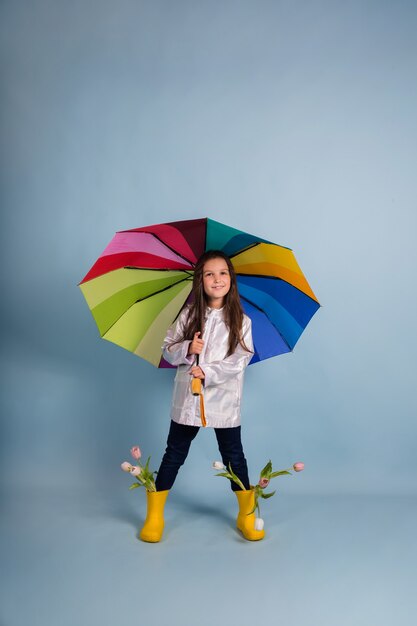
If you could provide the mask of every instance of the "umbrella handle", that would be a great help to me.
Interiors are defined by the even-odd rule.
[[[202,384],[201,379],[193,377],[191,383],[191,390],[193,395],[196,396],[201,395],[202,391]],[[195,365],[198,366],[199,364],[199,356],[197,353],[196,358]]]
[[[191,391],[194,396],[200,396],[200,415],[203,428],[206,426],[205,411],[203,395],[203,388],[201,379],[193,377],[191,381]],[[198,355],[197,356],[196,361],[196,365],[198,365],[199,361]]]
[[[192,378],[191,385],[191,390],[193,395],[196,396],[201,395],[202,391],[202,384],[201,379],[196,378]]]

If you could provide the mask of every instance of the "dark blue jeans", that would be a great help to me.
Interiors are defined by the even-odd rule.
[[[166,450],[159,469],[156,480],[156,487],[157,491],[169,490],[174,483],[180,467],[183,465],[188,454],[191,443],[196,436],[199,430],[199,426],[192,426],[184,425],[171,421]],[[219,449],[223,462],[226,467],[230,464],[234,473],[238,476],[246,489],[250,489],[247,464],[243,451],[241,440],[241,426],[229,428],[215,428],[216,437],[218,442]],[[240,490],[240,486],[230,480],[231,487],[233,491]]]

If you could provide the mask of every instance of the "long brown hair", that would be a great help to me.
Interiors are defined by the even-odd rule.
[[[201,337],[204,331],[205,315],[205,311],[208,304],[207,296],[205,293],[203,283],[203,274],[204,266],[207,261],[219,258],[223,259],[227,264],[230,276],[230,288],[224,299],[224,317],[226,325],[229,331],[228,351],[226,356],[233,354],[239,343],[246,351],[252,352],[245,344],[242,336],[243,312],[237,287],[237,283],[236,274],[232,263],[229,257],[221,250],[208,250],[199,258],[194,268],[193,285],[192,289],[193,299],[189,307],[188,319],[185,324],[183,338],[180,340],[193,339],[195,333],[201,330]]]

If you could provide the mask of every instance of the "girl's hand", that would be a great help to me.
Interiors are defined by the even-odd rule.
[[[201,332],[199,331],[194,334],[194,338],[189,346],[188,353],[189,355],[196,354],[201,354],[204,345],[204,341],[198,337],[201,335]]]
[[[198,366],[193,366],[190,371],[190,376],[191,374],[194,378],[198,378],[204,381],[205,375],[202,369]]]

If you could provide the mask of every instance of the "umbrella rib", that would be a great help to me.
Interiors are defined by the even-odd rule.
[[[139,231],[132,231],[135,232],[143,232],[147,234],[151,235],[155,238],[164,246],[170,250],[176,255],[180,257],[186,261],[188,263],[193,266],[196,264],[182,254],[169,245],[159,237],[159,236],[152,232],[150,232],[146,230],[141,230]],[[119,231],[122,232],[133,232],[131,231]]]
[[[127,265],[122,268],[123,269],[138,270],[144,271],[161,272],[180,272],[188,274],[188,276],[193,276],[193,271],[191,270],[182,269],[160,268],[152,268],[148,267],[132,266]]]
[[[205,220],[205,224],[204,241],[204,251],[208,250],[207,249],[207,241],[208,223],[208,218],[204,218]]]
[[[261,243],[264,243],[262,242],[253,242],[255,243],[249,244],[246,248],[242,248],[236,252],[227,256],[231,259],[241,254],[242,253],[247,251],[257,246]]]
[[[316,300],[296,286],[291,283],[280,277],[270,275],[254,274],[236,273],[236,276],[239,276],[251,278],[263,278],[275,280],[284,282],[291,287],[295,289],[303,295],[308,298],[313,302],[317,304],[321,307],[322,305]]]
[[[287,250],[293,251],[292,249],[282,245],[267,241],[259,241],[248,245],[246,248],[243,248],[232,254],[228,255],[231,259],[249,250],[262,244],[270,245],[273,246],[286,249]]]
[[[190,274],[186,278],[182,278],[174,283],[163,288],[135,301],[131,306],[136,303],[145,301],[145,300],[150,298],[161,293],[162,293],[183,282],[190,280]],[[186,273],[189,274],[188,272]]]
[[[251,305],[265,315],[271,324],[287,346],[290,352],[294,351],[293,350],[290,346],[285,338],[269,318],[266,312],[260,307],[249,299],[241,295],[240,297]]]
[[[183,278],[176,282],[171,285],[170,285],[151,294],[132,303],[114,322],[107,328],[106,333],[116,324],[131,307],[140,302],[142,302],[151,297],[158,294],[163,292],[179,284],[188,280],[189,280],[189,275],[187,278]],[[190,273],[186,271],[187,275],[188,274]],[[138,268],[133,268],[136,269]]]

